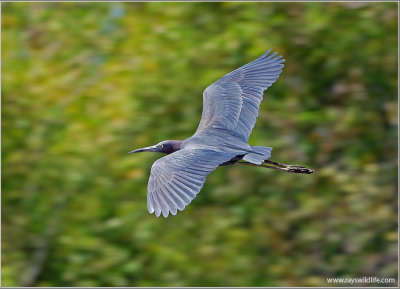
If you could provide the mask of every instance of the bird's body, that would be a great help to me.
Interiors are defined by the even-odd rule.
[[[226,131],[217,129],[215,130],[202,130],[197,132],[191,137],[187,139],[182,142],[181,149],[190,148],[200,148],[209,149],[218,151],[231,152],[236,154],[240,154],[250,152],[251,148],[248,143],[242,140],[238,136],[231,135]],[[204,142],[205,139],[208,142]]]
[[[219,166],[238,163],[272,168],[299,173],[312,173],[313,171],[304,167],[285,165],[266,160],[271,156],[272,147],[249,146],[248,139],[255,124],[264,91],[275,82],[282,70],[284,60],[279,56],[275,57],[276,53],[269,54],[270,50],[257,59],[231,72],[206,88],[203,94],[203,109],[201,121],[194,135],[182,141],[174,140],[164,141],[154,146],[132,151],[131,153],[150,151],[166,153],[165,157],[159,159],[153,164],[148,185],[148,193],[147,200],[149,213],[155,213],[157,217],[162,213],[165,218],[171,213],[175,215],[178,210],[183,210],[196,196],[200,191],[205,181],[207,175]],[[262,165],[266,161],[276,167]]]

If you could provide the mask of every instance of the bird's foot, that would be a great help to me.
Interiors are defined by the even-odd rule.
[[[289,172],[298,173],[306,174],[310,174],[314,173],[314,170],[307,168],[303,166],[291,165],[285,165],[287,166],[283,168]]]
[[[278,167],[277,169],[288,172],[306,174],[310,174],[314,173],[314,170],[307,168],[303,166],[293,165],[289,165],[276,162],[268,160],[266,160],[265,163],[268,163]]]

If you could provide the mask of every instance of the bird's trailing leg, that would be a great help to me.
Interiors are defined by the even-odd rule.
[[[268,163],[279,167],[285,169],[287,170],[285,171],[297,173],[310,174],[314,173],[314,170],[307,168],[303,166],[293,165],[289,165],[276,162],[268,160],[265,160],[264,163]]]
[[[267,160],[263,163],[268,163],[272,165],[267,165],[261,164],[259,165],[247,162],[236,162],[236,164],[240,164],[252,166],[263,167],[282,171],[294,173],[309,174],[315,173],[314,172],[314,170],[304,167],[305,166],[289,165],[280,163]]]

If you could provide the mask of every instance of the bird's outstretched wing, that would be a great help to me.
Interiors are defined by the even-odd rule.
[[[272,85],[279,76],[284,66],[282,56],[276,56],[276,53],[270,54],[270,49],[266,53],[253,61],[235,70],[226,75],[206,88],[203,94],[203,108],[202,117],[197,131],[209,129],[223,129],[228,130],[247,141],[255,124],[258,114],[259,106],[263,98],[263,91]]]
[[[148,211],[155,214],[158,218],[162,212],[164,217],[168,216],[170,212],[174,215],[177,213],[177,210],[182,210],[194,199],[201,189],[205,181],[208,174],[214,170],[221,164],[231,159],[235,154],[203,149],[182,149],[157,160],[152,167],[148,187],[147,197]]]

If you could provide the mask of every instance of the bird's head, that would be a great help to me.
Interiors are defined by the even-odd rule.
[[[128,153],[130,154],[142,152],[159,152],[163,153],[168,154],[172,153],[180,149],[182,141],[176,140],[167,140],[159,143],[153,146],[151,146],[134,150]]]

